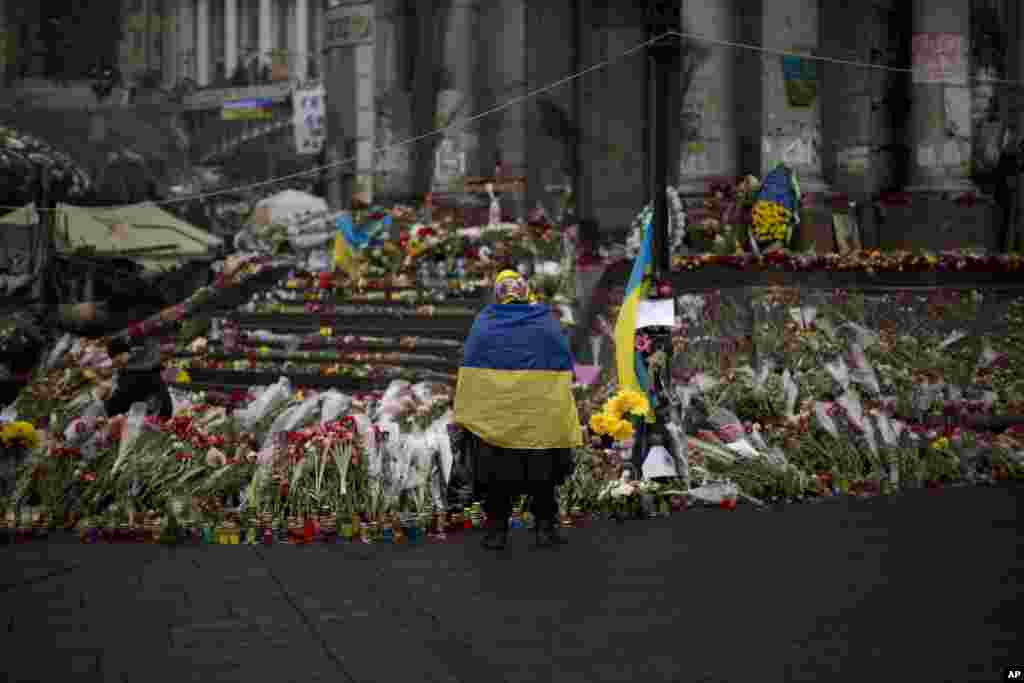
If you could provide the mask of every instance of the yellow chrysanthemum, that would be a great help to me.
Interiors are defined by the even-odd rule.
[[[30,448],[37,448],[41,440],[39,434],[31,423],[22,421],[5,424],[0,433],[0,438],[6,446],[24,446]]]
[[[609,429],[611,422],[606,414],[602,413],[596,413],[591,416],[589,423],[590,430],[594,433],[600,435],[605,435],[609,434]]]
[[[617,395],[605,402],[603,409],[605,413],[617,419],[621,419],[624,414],[628,411],[629,407],[621,395]]]
[[[627,420],[619,420],[611,427],[610,434],[616,441],[624,441],[633,437],[634,433],[634,429],[632,423]]]
[[[188,384],[191,382],[191,378],[189,374],[185,369],[180,369],[175,378],[175,382],[182,384]]]
[[[650,408],[648,398],[641,392],[634,390],[627,389],[622,391],[617,397],[622,403],[625,409],[624,412],[635,416],[643,417],[648,414]]]

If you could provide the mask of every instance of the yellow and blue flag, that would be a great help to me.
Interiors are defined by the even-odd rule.
[[[549,306],[529,304],[491,304],[477,316],[464,348],[464,358],[459,370],[454,406],[454,421],[490,445],[502,448],[533,449],[575,448],[582,446],[582,431],[572,388],[574,380],[574,362],[567,339]]]
[[[336,219],[337,232],[334,247],[334,263],[336,269],[341,269],[347,272],[349,276],[355,278],[358,270],[358,263],[356,253],[356,247],[353,240],[355,229],[351,215],[346,213]]]
[[[650,270],[653,258],[653,234],[651,218],[645,224],[642,244],[639,253],[634,262],[633,268],[625,290],[625,295],[614,330],[619,388],[640,391],[647,395],[650,385],[648,374],[642,358],[635,348],[637,315],[639,304],[646,294],[644,285],[645,277]]]
[[[391,228],[391,215],[377,215],[368,224],[356,226],[350,213],[344,213],[336,219],[336,225],[337,231],[334,248],[334,257],[335,267],[345,270],[352,277],[356,277],[358,262],[358,252],[364,249],[375,239],[379,239]]]

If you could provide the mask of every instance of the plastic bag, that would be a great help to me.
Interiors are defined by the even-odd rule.
[[[837,426],[828,412],[832,405],[831,403],[821,402],[815,401],[813,408],[816,419],[819,425],[835,439],[839,439],[839,434]]]
[[[792,320],[802,329],[807,329],[813,324],[816,318],[818,311],[817,306],[805,306],[801,307],[794,307],[787,309]]]
[[[390,421],[379,422],[375,425],[365,414],[353,414],[352,417],[366,452],[367,460],[368,475],[375,478],[383,476],[385,472],[385,457],[390,455],[389,448],[398,441],[400,434],[399,426],[395,423]],[[376,435],[376,429],[382,433],[379,441]]]
[[[177,415],[190,408],[193,404],[189,393],[181,390],[175,387],[168,387],[168,390],[171,397],[173,409],[173,414]]]
[[[884,415],[877,415],[876,420],[878,431],[884,443],[887,447],[894,448],[898,445],[898,437],[889,418]]]
[[[398,479],[400,491],[420,488],[429,485],[429,478],[434,460],[434,439],[425,433],[407,434],[403,444],[404,458],[404,469]]]
[[[104,408],[102,403],[94,400],[81,415],[70,422],[65,431],[64,437],[66,446],[72,448],[78,447],[85,443],[95,433],[98,418],[104,414]]]
[[[352,398],[333,389],[321,395],[322,401],[320,424],[323,425],[333,422],[341,418],[350,408],[352,404]]]
[[[44,366],[46,370],[52,370],[62,360],[73,344],[74,336],[69,333],[65,333],[57,342],[46,359]]]
[[[696,386],[700,392],[705,393],[712,390],[720,384],[720,381],[704,373],[697,373],[692,380],[691,383]]]
[[[782,373],[782,381],[785,399],[785,409],[787,418],[791,418],[795,417],[795,411],[799,393],[799,389],[788,368]]]
[[[841,389],[845,392],[849,389],[850,383],[850,379],[848,367],[841,357],[832,362],[825,364],[825,368],[835,381],[839,384]]]
[[[761,455],[748,440],[746,433],[738,417],[730,411],[720,408],[715,408],[709,416],[709,421],[716,429],[719,437],[725,444],[726,448],[740,456],[738,460],[748,460],[756,458]]]
[[[268,414],[285,402],[289,401],[294,393],[288,377],[281,377],[277,383],[263,391],[248,408],[236,412],[235,416],[244,429],[251,430]]]
[[[717,505],[726,500],[735,500],[739,495],[739,490],[735,483],[729,482],[712,482],[691,490],[688,493],[689,496],[707,504]]]
[[[124,425],[118,457],[112,468],[112,473],[116,473],[127,457],[133,450],[136,442],[144,429],[147,410],[147,404],[143,402],[136,402],[131,405]]]
[[[867,389],[875,395],[879,395],[881,390],[876,372],[868,360],[862,347],[858,344],[854,344],[851,349],[851,353],[853,366],[850,376],[854,382]]]
[[[879,342],[879,336],[874,332],[854,322],[849,321],[843,323],[836,328],[836,331],[842,333],[844,338],[848,338],[851,345],[855,345],[864,349],[869,348]]]
[[[378,408],[378,419],[391,420],[402,411],[404,406],[412,397],[411,384],[405,380],[394,380],[389,385],[382,396]]]
[[[955,330],[938,346],[939,350],[944,350],[952,346],[962,340],[967,338],[967,334],[961,330]]]
[[[322,272],[331,271],[333,264],[333,254],[327,249],[319,248],[311,250],[308,260],[308,266],[311,272]]]
[[[336,231],[331,230],[312,232],[293,232],[294,228],[288,230],[289,234],[288,239],[291,246],[296,252],[305,252],[320,247],[332,241],[336,235]]]
[[[754,376],[754,386],[757,391],[762,392],[765,390],[765,384],[770,373],[774,372],[775,366],[775,361],[771,359],[767,359],[762,362],[760,367]]]
[[[862,431],[866,428],[865,424],[863,407],[858,397],[851,392],[846,392],[836,400],[837,404],[843,408],[849,421],[856,427]]]
[[[926,382],[918,385],[915,390],[915,408],[922,414],[927,412],[938,400],[943,392],[944,384],[940,383],[935,384]]]
[[[450,410],[447,414],[436,420],[430,425],[426,432],[432,449],[437,455],[443,483],[447,485],[450,480],[454,459],[454,454],[449,434],[452,414]]]
[[[863,426],[864,432],[864,436],[869,448],[874,456],[878,457],[878,448],[874,430],[874,426],[873,422],[869,420],[865,420]]]
[[[286,410],[276,417],[264,438],[263,444],[264,448],[274,445],[277,436],[300,429],[308,422],[316,421],[319,411],[321,398],[317,396],[305,400],[301,403]]]

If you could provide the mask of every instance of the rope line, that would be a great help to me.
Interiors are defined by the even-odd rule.
[[[669,31],[634,46],[612,58],[606,59],[580,71],[512,98],[505,102],[473,115],[436,129],[386,146],[375,147],[372,151],[375,156],[420,142],[424,140],[464,126],[550,91],[600,69],[607,67],[670,36],[736,49],[743,49],[783,57],[790,57],[842,65],[902,73],[913,73],[914,69],[910,67],[898,67],[816,55],[812,55],[729,40],[711,38],[699,34]],[[321,173],[359,162],[358,155],[290,174],[248,184],[181,197],[106,207],[90,207],[93,212],[113,212],[130,208],[154,206],[158,207],[197,201],[230,194],[236,194]],[[968,82],[979,83],[1006,84],[1018,86],[1024,85],[1024,81],[1007,79],[976,78],[968,76]],[[18,210],[26,207],[0,205],[0,209]],[[59,211],[62,209],[34,207],[35,211]],[[936,81],[928,84],[935,85],[954,82]]]

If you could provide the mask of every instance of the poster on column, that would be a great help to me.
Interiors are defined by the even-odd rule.
[[[782,66],[787,102],[791,108],[810,108],[815,102],[818,91],[818,82],[817,65],[814,60],[792,55],[782,56]],[[798,53],[810,53],[810,51],[796,48],[791,52]]]
[[[293,101],[295,144],[296,153],[302,155],[308,154],[312,155],[319,154],[323,148],[326,137],[326,119],[325,90],[323,86],[294,90]]]
[[[921,33],[913,36],[912,42],[913,68],[913,83],[918,84],[942,84],[963,86],[967,84],[967,75],[966,54],[963,36],[956,34],[930,33]]]

